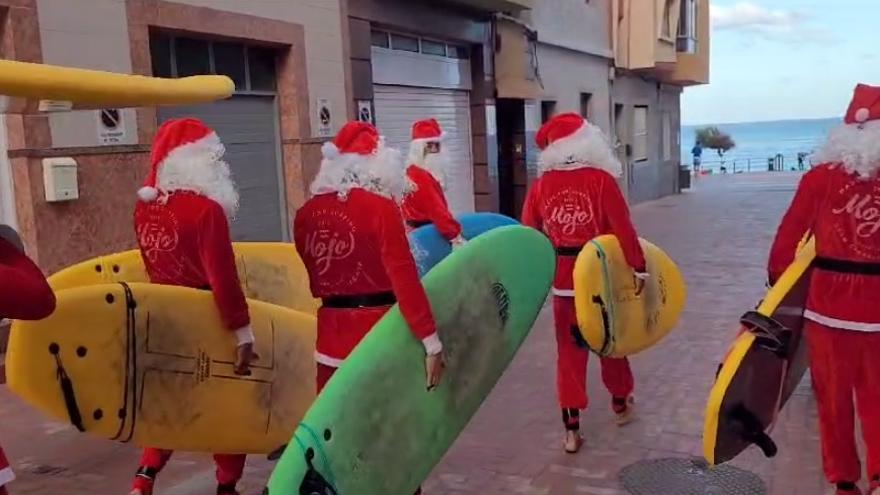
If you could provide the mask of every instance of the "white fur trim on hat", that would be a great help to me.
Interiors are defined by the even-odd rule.
[[[585,121],[583,126],[572,135],[554,142],[541,152],[539,156],[538,171],[540,175],[551,170],[572,170],[584,168],[594,168],[606,171],[616,178],[622,176],[622,167],[613,150],[607,138],[600,128]]]
[[[827,141],[812,157],[814,162],[840,165],[847,171],[865,179],[872,178],[880,167],[880,119],[859,124],[841,125],[830,132]]]
[[[404,162],[399,151],[386,145],[382,137],[375,153],[366,156],[354,153],[341,153],[336,156],[325,156],[316,177],[311,185],[310,190],[315,195],[336,192],[343,200],[352,189],[359,188],[399,201],[406,192],[406,178]]]
[[[870,117],[870,109],[862,107],[864,108],[860,108],[855,112],[854,117],[857,122],[862,123],[867,122]]]
[[[336,158],[340,155],[340,151],[338,147],[332,141],[328,141],[323,144],[321,149],[323,157],[331,159]]]
[[[137,192],[139,199],[144,202],[152,202],[156,200],[159,195],[159,191],[155,187],[145,186],[140,188]]]

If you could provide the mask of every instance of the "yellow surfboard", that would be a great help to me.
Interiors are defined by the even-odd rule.
[[[6,369],[9,388],[37,409],[59,420],[69,421],[86,433],[122,442],[169,449],[232,453],[267,453],[286,443],[315,396],[315,363],[316,320],[313,316],[258,301],[248,301],[259,359],[254,363],[251,376],[244,377],[233,374],[235,338],[223,327],[210,292],[178,287],[134,283],[90,285],[57,292],[57,310],[47,319],[36,322],[13,322],[7,354]]]
[[[321,302],[312,297],[305,267],[293,245],[289,243],[271,243],[242,242],[233,244],[239,275],[246,297],[314,315]],[[49,285],[56,291],[82,286],[118,282],[150,282],[138,249],[87,260],[64,269],[49,277]]]
[[[6,60],[0,60],[0,94],[15,98],[0,113],[15,113],[24,109],[23,102],[30,100],[51,101],[52,105],[41,110],[49,111],[169,105],[189,105],[213,101],[230,97],[234,91],[234,83],[227,76],[205,75],[173,79],[152,77]]]
[[[673,329],[677,323],[686,299],[686,287],[682,276],[677,266],[661,249],[644,239],[639,240],[645,255],[649,277],[641,294],[637,296],[633,271],[626,262],[617,238],[612,235],[603,235],[589,242],[582,250],[577,259],[574,270],[575,302],[580,333],[590,348],[599,355],[610,357],[623,357],[637,353],[654,345]]]
[[[743,316],[741,330],[720,366],[707,403],[703,437],[704,455],[710,466],[730,461],[752,444],[757,445],[768,458],[774,456],[777,449],[769,435],[781,409],[789,399],[808,368],[807,347],[802,336],[804,321],[803,315],[808,291],[812,262],[815,257],[815,246],[813,237],[801,242],[796,259],[769,291],[757,309]]]

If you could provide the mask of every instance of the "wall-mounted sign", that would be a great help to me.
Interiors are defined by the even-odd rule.
[[[317,110],[318,132],[319,136],[332,136],[332,115],[331,106],[329,100],[325,98],[317,98]]]
[[[363,122],[374,124],[374,121],[372,109],[372,102],[369,100],[358,100],[357,103],[358,111],[357,116],[357,120]]]
[[[126,130],[122,116],[122,112],[118,109],[103,109],[97,112],[98,120],[98,139],[100,144],[105,145],[111,145],[120,144],[124,141],[126,134]]]

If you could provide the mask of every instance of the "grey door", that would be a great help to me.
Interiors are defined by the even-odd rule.
[[[262,96],[236,95],[229,99],[203,105],[176,107],[159,107],[159,124],[172,118],[193,117],[200,119],[215,130],[226,147],[225,160],[229,163],[240,194],[240,207],[236,218],[231,225],[233,239],[237,241],[280,241],[288,239],[283,192],[280,186],[283,182],[279,161],[279,135],[277,127],[275,96]]]

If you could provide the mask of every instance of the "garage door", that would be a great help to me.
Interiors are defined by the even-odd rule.
[[[237,217],[231,225],[233,239],[237,241],[280,241],[288,238],[280,184],[284,183],[280,171],[278,151],[279,146],[274,97],[236,95],[229,99],[205,105],[178,107],[161,107],[159,111],[160,122],[173,118],[186,117],[197,117],[216,130],[226,147],[225,160],[229,163],[240,194],[240,207]]]
[[[444,144],[450,156],[451,168],[447,173],[447,194],[451,210],[456,214],[474,211],[473,167],[471,154],[470,105],[469,92],[465,91],[386,85],[374,85],[374,100],[377,126],[389,144],[398,148],[407,156],[411,136],[411,126],[415,121],[428,118],[436,118],[446,133]]]

